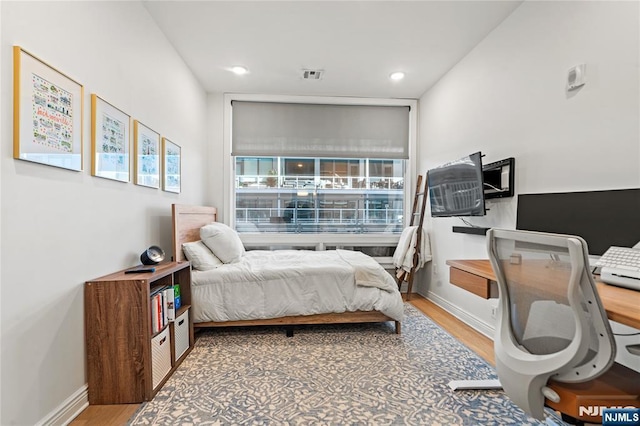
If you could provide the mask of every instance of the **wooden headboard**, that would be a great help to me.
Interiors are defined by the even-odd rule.
[[[182,250],[182,243],[191,242],[200,240],[200,228],[205,225],[217,221],[217,209],[213,207],[172,204],[173,243],[173,249],[175,260],[179,262],[187,260]]]

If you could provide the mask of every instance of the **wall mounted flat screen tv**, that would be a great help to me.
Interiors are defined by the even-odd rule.
[[[481,153],[478,152],[427,171],[427,178],[430,202],[431,216],[436,217],[469,216],[481,216],[485,215],[484,187]]]
[[[519,194],[518,199],[516,229],[525,230],[576,235],[580,236],[586,240],[591,255],[601,255],[611,246],[631,247],[640,241],[640,230],[638,223],[640,208],[640,189],[622,189],[597,191],[529,194]]]

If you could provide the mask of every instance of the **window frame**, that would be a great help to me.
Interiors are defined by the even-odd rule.
[[[410,107],[409,116],[409,157],[406,161],[404,181],[404,206],[403,225],[408,226],[408,217],[411,213],[411,207],[416,179],[417,127],[418,101],[414,99],[398,99],[342,97],[287,95],[239,94],[229,93],[224,95],[223,117],[223,192],[224,206],[222,220],[231,227],[235,229],[235,216],[233,212],[235,205],[235,158],[231,156],[232,140],[232,101],[278,102],[323,104],[354,105],[406,106]],[[239,235],[247,247],[287,245],[297,246],[314,246],[318,250],[323,250],[326,245],[337,246],[348,246],[352,245],[365,246],[394,246],[400,238],[398,234],[373,233],[369,234],[310,234],[272,233],[263,234],[255,233],[243,233]]]

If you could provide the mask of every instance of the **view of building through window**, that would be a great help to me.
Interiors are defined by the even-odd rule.
[[[339,233],[402,232],[405,160],[364,159],[257,157],[235,157],[235,219],[238,232]]]

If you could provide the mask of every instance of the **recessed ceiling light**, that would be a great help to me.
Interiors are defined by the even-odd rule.
[[[389,78],[392,80],[397,81],[402,80],[405,76],[404,72],[395,72],[391,74],[390,74]]]
[[[248,73],[248,69],[246,67],[240,66],[235,66],[231,68],[231,70],[232,72],[238,75],[243,75]]]

